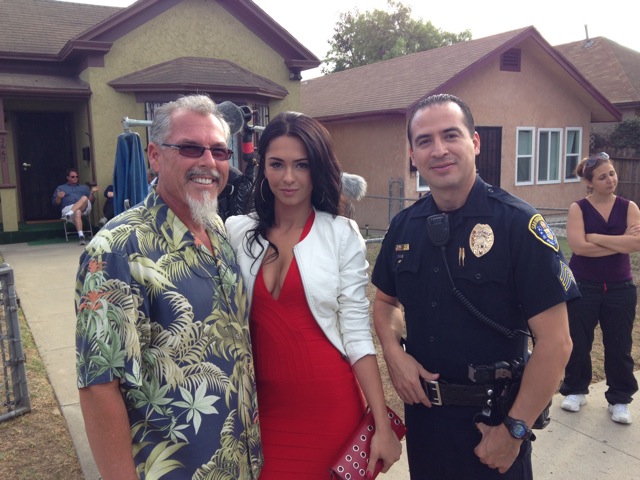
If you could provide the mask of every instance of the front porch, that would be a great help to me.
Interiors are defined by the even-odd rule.
[[[23,223],[25,222],[19,222],[17,231],[4,232],[3,223],[0,223],[0,244],[27,243],[37,245],[37,244],[65,242],[65,237],[63,225],[60,220],[52,220],[48,221]],[[71,238],[69,243],[76,243]]]

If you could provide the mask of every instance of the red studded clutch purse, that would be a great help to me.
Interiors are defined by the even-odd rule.
[[[341,450],[341,453],[331,466],[332,477],[336,479],[347,480],[366,479],[366,471],[369,460],[371,441],[375,428],[373,414],[368,409],[363,419],[348,441]],[[387,405],[387,412],[391,426],[398,439],[402,440],[406,433],[406,428],[401,419]],[[373,477],[374,479],[380,472],[382,468],[382,463],[380,460],[376,466]]]

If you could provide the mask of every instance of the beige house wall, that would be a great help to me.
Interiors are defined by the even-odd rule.
[[[562,154],[565,150],[566,128],[582,128],[582,157],[588,154],[590,126],[590,113],[586,106],[568,89],[558,82],[551,81],[554,77],[548,70],[547,66],[538,61],[524,50],[522,57],[522,72],[510,72],[500,71],[498,59],[482,70],[474,74],[472,81],[468,81],[458,87],[456,94],[468,102],[478,126],[502,126],[502,142],[501,187],[537,207],[566,208],[574,201],[584,195],[584,189],[580,182],[564,180],[564,164],[562,165],[560,182],[552,184],[535,184],[537,168],[534,168],[534,185],[516,186],[515,175],[517,127],[535,127],[536,145],[538,129],[545,128],[562,129]],[[496,95],[487,95],[487,92],[496,92]]]
[[[344,171],[362,176],[368,183],[368,197],[356,205],[356,219],[361,227],[369,225],[373,228],[387,229],[384,222],[389,220],[388,215],[389,203],[386,199],[372,197],[389,195],[389,182],[392,180],[396,182],[401,181],[405,184],[405,194],[411,197],[415,196],[415,188],[407,192],[408,184],[415,185],[415,180],[409,181],[409,160],[407,143],[402,140],[406,137],[404,115],[374,117],[346,122],[334,122],[325,124],[332,137],[336,154]]]
[[[567,128],[582,128],[582,158],[588,155],[591,111],[575,93],[576,84],[567,77],[548,56],[535,55],[537,48],[530,44],[522,49],[521,72],[500,71],[499,57],[452,87],[447,92],[458,96],[468,103],[473,113],[477,126],[502,128],[501,187],[540,208],[566,209],[574,201],[584,196],[587,190],[581,181],[564,180],[564,157]],[[337,152],[345,171],[362,175],[368,182],[368,196],[389,196],[389,179],[401,179],[404,183],[404,197],[417,199],[420,195],[416,190],[416,174],[409,171],[409,146],[406,137],[406,119],[402,115],[380,116],[342,122],[329,122],[325,124],[332,134]],[[535,128],[536,150],[538,129],[562,129],[562,156],[561,177],[559,183],[537,184],[537,167],[534,171],[534,184],[516,186],[515,177],[517,127]],[[364,203],[374,201],[367,198],[357,209],[358,223],[362,226],[361,211],[387,209],[380,200],[375,208]]]
[[[269,79],[286,88],[290,94],[283,100],[270,102],[270,113],[272,117],[281,111],[299,109],[300,97],[300,82],[289,80],[289,73],[283,58],[216,2],[201,0],[191,0],[182,2],[114,42],[110,51],[104,58],[105,64],[103,68],[92,67],[82,72],[82,79],[91,84],[92,94],[90,105],[94,155],[98,182],[103,188],[111,182],[117,136],[123,132],[121,121],[123,117],[145,119],[144,104],[136,103],[134,94],[117,93],[107,82],[128,74],[180,57],[196,56],[228,60],[256,74]],[[142,126],[134,129],[146,141],[146,135]]]

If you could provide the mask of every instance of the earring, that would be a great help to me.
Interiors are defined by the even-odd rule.
[[[263,193],[263,189],[265,178],[263,178],[260,185],[260,195],[264,203],[268,203],[267,202]]]

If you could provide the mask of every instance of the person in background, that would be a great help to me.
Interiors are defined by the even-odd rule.
[[[78,233],[80,245],[85,245],[86,242],[83,230],[82,215],[89,215],[91,211],[92,203],[95,199],[95,193],[99,190],[98,186],[88,186],[79,184],[79,177],[78,170],[70,167],[67,171],[67,183],[59,185],[55,190],[52,197],[52,203],[61,208],[61,214],[63,219],[74,224]]]
[[[373,319],[393,385],[405,404],[409,469],[412,480],[434,479],[519,480],[532,478],[531,451],[532,427],[555,393],[571,351],[566,302],[580,295],[561,254],[556,237],[533,207],[495,186],[487,185],[476,173],[475,157],[480,151],[480,141],[469,106],[454,95],[440,94],[422,100],[409,118],[408,131],[411,161],[430,186],[430,193],[393,217],[385,237],[371,277],[376,288]],[[501,372],[516,378],[525,362],[519,389],[512,403],[491,397],[500,387]],[[535,338],[534,350],[528,358],[527,346],[529,329]],[[402,336],[406,323],[406,341]]]
[[[151,188],[157,183],[157,174],[150,166],[147,170],[147,181],[150,189]]]
[[[371,475],[378,460],[382,460],[384,473],[401,457],[401,445],[390,426],[370,328],[369,305],[366,295],[368,281],[365,243],[354,221],[339,215],[342,189],[340,167],[333,151],[329,134],[319,122],[301,113],[287,112],[274,117],[261,135],[258,151],[259,164],[254,195],[255,213],[228,217],[226,226],[246,283],[251,304],[251,332],[254,351],[265,465],[259,480],[305,479],[330,480],[329,467],[365,414],[362,392],[374,416],[376,428],[372,441],[370,462],[366,470]]]
[[[632,421],[628,406],[639,387],[633,372],[634,362],[631,354],[633,325],[636,313],[637,293],[631,272],[630,253],[640,251],[640,210],[634,202],[615,195],[619,177],[607,153],[602,152],[581,161],[576,168],[576,174],[584,180],[591,193],[570,206],[567,221],[567,240],[573,253],[569,264],[577,281],[582,296],[580,300],[569,305],[569,319],[573,350],[565,370],[565,374],[560,393],[566,396],[561,405],[564,410],[576,412],[586,403],[592,376],[591,352],[595,328],[599,322],[602,332],[604,351],[604,367],[608,389],[605,393],[612,421],[629,425]]]
[[[113,185],[109,184],[106,188],[103,194],[105,198],[105,202],[103,208],[103,216],[100,220],[98,224],[103,225],[114,217],[114,207],[113,202],[114,192]]]
[[[76,354],[80,404],[91,449],[102,480],[231,478],[246,480],[257,480],[262,464],[260,432],[245,286],[222,222],[216,213],[218,196],[228,179],[228,160],[232,153],[227,147],[229,129],[215,103],[206,95],[191,95],[158,107],[150,129],[149,159],[158,176],[158,183],[141,203],[121,213],[98,232],[80,259],[75,296],[77,317]]]

